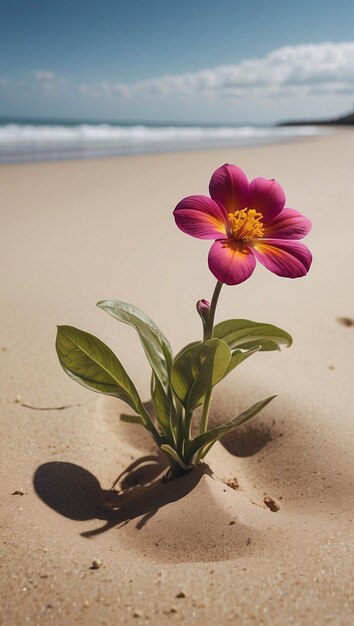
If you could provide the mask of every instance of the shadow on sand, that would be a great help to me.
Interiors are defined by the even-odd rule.
[[[169,481],[161,479],[161,474],[166,468],[160,457],[151,455],[142,457],[133,463],[119,476],[110,490],[104,490],[95,476],[85,469],[75,464],[64,462],[53,462],[42,464],[35,472],[33,482],[36,493],[48,506],[65,517],[75,520],[103,520],[105,524],[93,530],[80,533],[85,537],[91,537],[127,523],[132,520],[139,517],[136,528],[141,529],[158,510],[170,503],[181,499],[193,490],[204,474],[213,475],[208,465],[202,464],[188,474],[173,481],[173,489]],[[118,483],[119,491],[113,489]]]

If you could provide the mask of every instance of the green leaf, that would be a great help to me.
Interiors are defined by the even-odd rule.
[[[144,425],[144,422],[141,416],[140,415],[120,414],[120,419],[122,422],[134,424]]]
[[[148,360],[152,368],[164,387],[166,387],[172,362],[172,356],[170,344],[164,335],[150,318],[138,308],[133,305],[119,301],[106,300],[97,303],[98,307],[104,310],[116,319],[122,322],[134,327],[137,331]]]
[[[160,446],[162,450],[166,453],[183,469],[187,471],[187,470],[191,468],[183,462],[183,461],[178,454],[171,446],[167,444],[164,444]]]
[[[175,444],[175,428],[177,425],[177,417],[174,405],[166,393],[159,379],[154,373],[152,373],[151,390],[152,398],[155,409],[156,417],[166,436],[171,442]]]
[[[236,349],[248,350],[260,346],[260,351],[267,351],[280,349],[281,345],[290,346],[292,343],[292,338],[287,332],[271,324],[261,323],[243,319],[232,319],[221,322],[214,327],[213,336],[225,341],[231,349]]]
[[[225,378],[232,370],[245,360],[260,350],[261,345],[257,345],[251,349],[244,352],[240,350],[234,350],[232,353],[230,362],[224,374]],[[177,360],[180,355],[186,350],[201,343],[197,341],[191,343],[186,346],[176,355],[175,360]]]
[[[114,396],[123,400],[138,413],[144,412],[144,408],[134,385],[118,359],[108,346],[91,334],[70,326],[58,326],[56,348],[59,360],[65,372],[78,383],[96,392]]]
[[[213,339],[201,342],[180,352],[178,357],[173,362],[171,373],[171,380],[172,386],[178,398],[187,411],[191,411],[202,402],[205,395],[210,389],[222,379],[229,364],[231,357],[231,351],[224,341],[217,339]]]
[[[186,345],[175,355],[174,360],[175,362],[182,354],[182,353],[191,348],[195,346],[200,344],[201,342],[199,339],[198,341],[194,341],[189,343]]]
[[[258,346],[250,350],[243,352],[241,350],[237,350],[233,351],[229,365],[225,373],[225,376],[236,367],[245,360],[260,350],[260,346]]]
[[[216,441],[226,434],[229,433],[246,422],[258,413],[269,403],[276,397],[275,395],[256,403],[232,420],[210,430],[194,439],[189,450],[189,453],[191,457],[198,453],[198,451],[206,447],[208,448],[205,452],[203,449],[204,457],[206,453]]]

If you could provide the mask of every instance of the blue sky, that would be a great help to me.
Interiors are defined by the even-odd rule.
[[[336,114],[351,108],[354,97],[354,0],[300,0],[296,3],[276,0],[250,0],[246,3],[235,0],[173,0],[0,0],[0,115],[15,115],[49,117],[194,121],[266,122],[296,116],[307,117]]]

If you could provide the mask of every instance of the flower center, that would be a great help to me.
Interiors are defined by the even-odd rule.
[[[263,237],[264,229],[262,222],[263,214],[253,209],[246,209],[238,210],[233,213],[228,213],[230,234],[233,239],[247,241],[256,238]]]

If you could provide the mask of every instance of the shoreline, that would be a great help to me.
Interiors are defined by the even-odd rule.
[[[7,142],[2,143],[0,138],[0,164],[10,164],[38,162],[42,163],[81,160],[92,160],[119,157],[137,156],[155,154],[159,155],[184,152],[186,153],[203,152],[211,150],[220,150],[239,149],[251,147],[256,148],[269,145],[285,144],[335,134],[341,131],[334,128],[330,130],[319,129],[314,133],[315,126],[309,132],[308,127],[304,127],[303,132],[279,127],[239,127],[235,127],[236,137],[223,136],[211,138],[206,133],[205,137],[193,138],[193,132],[199,129],[190,128],[192,135],[187,139],[178,135],[189,129],[177,128],[172,129],[176,134],[175,138],[169,138],[168,133],[165,139],[149,136],[150,132],[164,133],[172,131],[168,128],[152,129],[146,126],[147,137],[143,140],[137,140],[134,136],[122,138],[115,144],[115,140],[107,141],[107,138],[100,141],[87,137],[86,140],[80,140],[80,135],[75,140],[68,142],[67,140],[59,141],[54,136],[51,142],[43,141],[39,149],[40,142],[33,138],[32,142],[24,138],[20,149],[16,154],[16,143],[8,144],[13,152],[5,153]],[[215,129],[207,128],[198,130],[205,133],[212,131],[224,133],[225,129],[221,127]],[[77,128],[72,130],[63,128],[62,132],[76,132]],[[135,132],[134,127],[128,131]],[[137,126],[139,133],[143,132]]]
[[[93,162],[101,163],[107,161],[121,160],[135,158],[155,157],[160,158],[177,155],[204,155],[207,153],[212,153],[235,152],[249,150],[259,150],[270,147],[283,146],[292,146],[293,144],[306,143],[319,140],[338,135],[342,129],[336,129],[333,133],[297,137],[280,139],[277,141],[252,145],[230,146],[216,146],[214,147],[182,149],[178,150],[173,149],[164,151],[155,151],[138,153],[106,155],[93,157],[52,159],[17,161],[0,161],[0,169],[7,166],[28,165],[37,165],[41,166],[52,165],[58,165],[64,163],[69,163],[74,164],[78,163]]]

